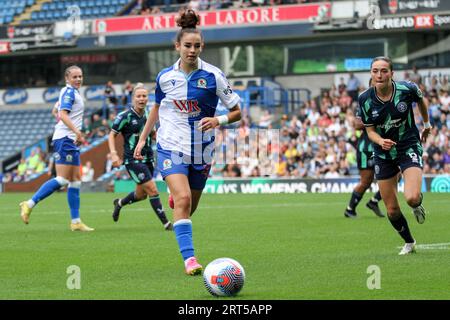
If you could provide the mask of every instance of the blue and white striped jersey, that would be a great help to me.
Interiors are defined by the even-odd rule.
[[[83,99],[78,90],[67,84],[66,87],[62,88],[60,92],[59,99],[59,110],[68,110],[70,119],[77,129],[81,130],[82,126],[84,109],[84,103]],[[76,137],[75,133],[71,130],[60,120],[55,126],[55,129],[52,140],[60,139],[66,137],[66,136],[75,141]]]
[[[195,156],[200,156],[206,146],[214,140],[213,131],[205,134],[198,130],[199,121],[205,117],[214,117],[219,99],[228,110],[239,104],[240,98],[231,88],[230,84],[221,70],[214,66],[198,59],[198,69],[187,75],[179,68],[180,59],[173,65],[161,71],[158,75],[156,81],[155,103],[159,105],[159,116],[160,126],[157,133],[157,143],[165,150],[181,152],[186,155]]]

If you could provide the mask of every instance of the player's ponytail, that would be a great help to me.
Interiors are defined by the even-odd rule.
[[[197,33],[201,35],[203,41],[203,37],[199,29],[195,28],[200,24],[200,17],[194,10],[190,9],[184,9],[186,10],[180,12],[180,14],[177,18],[176,21],[177,25],[181,28],[178,32],[176,38],[176,42],[181,42],[181,39],[185,33]]]

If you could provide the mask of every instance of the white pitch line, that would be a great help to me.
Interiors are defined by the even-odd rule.
[[[450,250],[450,242],[446,242],[448,243],[443,243],[425,244],[418,244],[416,245],[416,249],[427,250]],[[398,249],[403,248],[401,247],[397,247]]]
[[[265,208],[272,207],[270,208],[291,207],[302,207],[321,206],[325,205],[322,203],[300,203],[286,204],[274,204],[276,203],[268,204],[259,204],[237,205],[208,206],[200,205],[197,210],[220,209],[226,209],[259,208]],[[110,209],[97,209],[97,207],[91,206],[80,207],[80,212],[86,211],[105,212],[112,212],[112,205]],[[55,214],[59,214],[64,211],[68,211],[70,209],[68,207],[59,211],[44,211],[40,212],[40,209],[36,209],[36,214],[44,214],[48,215]],[[124,210],[129,211],[145,211],[152,210],[149,206],[147,210],[146,208],[135,208],[134,209],[132,205],[124,207]],[[17,214],[19,214],[19,208],[13,207],[15,208],[6,208],[5,212],[6,211],[17,211]],[[327,202],[327,205],[338,205],[342,205],[342,202]]]

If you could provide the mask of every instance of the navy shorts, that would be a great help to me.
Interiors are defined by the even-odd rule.
[[[374,170],[374,157],[373,152],[368,152],[362,151],[364,152],[357,151],[357,165],[359,170]]]
[[[389,179],[397,175],[400,170],[402,172],[408,168],[413,167],[423,168],[422,151],[421,146],[413,146],[403,152],[398,152],[396,159],[383,159],[375,155],[375,176],[377,180],[384,180]]]
[[[55,164],[71,165],[76,166],[80,166],[80,151],[73,140],[65,136],[64,138],[53,140],[53,145]]]
[[[175,152],[159,148],[157,149],[158,155],[157,160],[159,169],[164,180],[168,176],[172,174],[185,174],[188,178],[189,184],[191,189],[196,190],[203,190],[206,184],[209,174],[211,168],[211,164],[191,164],[190,157],[179,152]]]
[[[126,169],[130,175],[133,180],[138,184],[142,184],[147,182],[149,181],[153,178],[154,168],[153,164],[150,162],[146,162],[148,163],[130,163],[125,165]]]

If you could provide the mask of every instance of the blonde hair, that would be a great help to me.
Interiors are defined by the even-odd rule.
[[[144,89],[148,91],[145,87],[143,83],[139,82],[134,86],[132,93],[132,97],[134,98],[135,94],[136,91],[140,89]]]
[[[65,70],[64,75],[66,79],[70,74],[72,70],[77,69],[81,70],[82,72],[82,69],[76,65],[74,65],[67,67]]]

